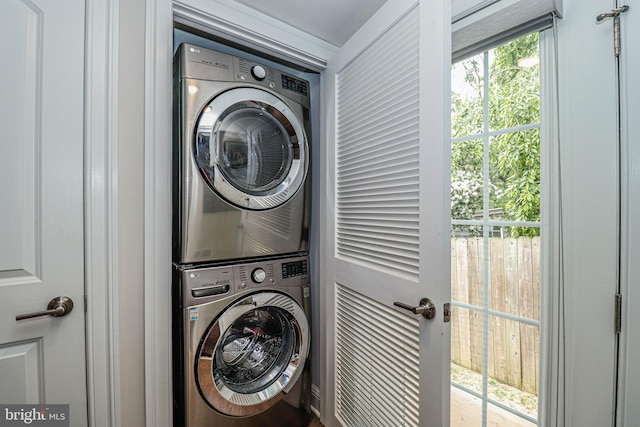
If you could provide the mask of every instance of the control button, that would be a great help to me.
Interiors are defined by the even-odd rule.
[[[245,282],[243,282],[240,284],[240,288],[242,289],[246,289],[247,286]]]
[[[266,70],[261,66],[257,65],[253,67],[252,66],[251,72],[252,76],[257,80],[261,81],[265,79],[266,75]]]
[[[267,275],[266,274],[265,270],[261,268],[257,268],[255,269],[254,269],[251,275],[252,279],[255,283],[261,283],[265,280]]]

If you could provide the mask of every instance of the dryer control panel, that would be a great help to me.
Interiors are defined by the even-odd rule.
[[[310,107],[310,97],[309,82],[281,71],[265,64],[230,55],[187,43],[183,43],[179,48],[177,55],[179,60],[175,62],[174,79],[179,80],[186,78],[215,81],[233,81],[261,86],[277,92],[282,95],[308,108]]]

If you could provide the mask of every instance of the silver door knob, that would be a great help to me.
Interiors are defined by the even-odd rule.
[[[16,321],[18,321],[37,317],[46,316],[61,317],[66,315],[73,310],[73,302],[70,298],[62,296],[64,297],[57,297],[51,300],[47,306],[47,310],[43,311],[24,314],[16,316]]]
[[[432,301],[428,298],[422,298],[418,306],[413,306],[399,302],[394,302],[394,305],[403,309],[410,311],[415,314],[419,314],[428,319],[433,319],[436,315],[436,308]]]

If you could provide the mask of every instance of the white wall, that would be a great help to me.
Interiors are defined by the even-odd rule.
[[[566,223],[568,305],[567,318],[569,328],[567,332],[568,364],[567,381],[569,385],[567,413],[572,421],[566,425],[611,425],[613,366],[597,362],[600,358],[609,359],[612,346],[613,306],[616,243],[612,239],[616,215],[613,208],[615,178],[610,169],[613,154],[610,124],[601,125],[601,121],[610,119],[610,112],[606,105],[610,100],[611,81],[603,81],[602,74],[596,71],[602,62],[599,56],[611,58],[611,24],[595,25],[595,16],[612,8],[612,0],[564,0],[564,16],[560,28],[560,72],[562,122],[568,124],[561,129],[563,155],[568,161],[564,177],[567,187]],[[142,60],[144,50],[144,5],[166,11],[165,5],[158,0],[120,1],[121,21],[119,116],[120,120],[119,169],[120,185],[119,204],[120,250],[119,301],[124,304],[120,313],[121,389],[122,425],[139,425],[144,416],[144,403],[139,392],[144,382],[144,370],[140,370],[143,353],[142,320],[143,312],[141,274],[141,238],[138,234],[142,212],[137,204],[141,201],[141,178],[139,174],[144,162],[140,137],[143,132],[142,122],[136,124],[142,112],[139,102],[144,86]],[[629,168],[631,172],[629,183],[630,219],[640,206],[640,146],[630,144]],[[640,227],[636,219],[625,230],[630,237],[629,253],[638,259]],[[629,349],[623,357],[629,356],[628,373],[639,374],[637,366],[631,364],[640,357],[640,344],[631,341]],[[159,17],[157,33],[162,39],[169,30],[168,15]],[[630,284],[640,275],[639,266],[630,262],[628,271]],[[637,377],[625,383],[628,391],[640,392],[640,382]],[[640,134],[636,120],[634,126],[629,128],[629,138],[638,141]],[[636,315],[626,319],[630,336],[632,327],[640,322]],[[631,404],[628,413],[631,420],[638,420],[637,405]],[[152,348],[168,348],[163,334]],[[630,0],[632,11],[640,9],[637,0]],[[630,79],[629,86],[637,94],[640,90]],[[638,108],[637,101],[629,96],[627,102]],[[166,372],[167,378],[158,382],[169,381],[170,372]],[[153,414],[146,414],[147,420],[154,419]],[[638,115],[629,115],[629,122]],[[640,38],[628,36],[629,41]],[[148,397],[155,390],[147,390]]]
[[[119,357],[115,363],[118,368],[119,395],[118,399],[120,426],[143,426],[145,422],[144,345],[143,255],[144,199],[144,55],[145,42],[144,37],[145,0],[128,0],[119,2],[118,91],[118,163],[115,167],[117,176],[117,225],[118,229],[117,266],[117,299],[119,318],[114,322],[119,328],[117,345]]]
[[[625,207],[622,231],[623,237],[622,291],[623,299],[623,320],[621,338],[621,351],[620,365],[622,377],[620,384],[621,402],[619,417],[622,426],[629,427],[640,425],[640,407],[637,403],[640,392],[640,310],[633,308],[640,306],[640,232],[640,122],[638,118],[640,114],[640,82],[637,77],[640,64],[640,0],[630,0],[623,3],[630,6],[630,10],[621,17],[622,27],[621,86],[622,94],[623,170],[623,199]]]
[[[566,426],[612,426],[614,407],[615,375],[615,358],[614,303],[618,274],[618,168],[616,132],[616,76],[612,42],[612,25],[610,21],[596,24],[596,15],[611,10],[613,5],[611,0],[565,0],[563,18],[558,23],[558,33],[560,136],[561,158],[565,296],[564,329],[565,404],[564,413]]]

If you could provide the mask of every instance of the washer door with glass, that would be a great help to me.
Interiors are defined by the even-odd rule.
[[[261,292],[243,298],[226,309],[210,326],[204,336],[196,353],[195,376],[198,388],[203,398],[213,409],[230,416],[250,416],[265,411],[279,401],[293,386],[303,371],[309,348],[309,327],[304,310],[289,296],[275,292]]]
[[[295,195],[302,185],[308,168],[307,142],[302,125],[286,103],[271,93],[261,89],[244,87],[229,90],[213,98],[203,109],[196,121],[194,151],[197,166],[207,184],[228,202],[238,207],[255,210],[269,209],[282,205]]]

